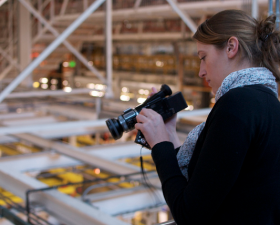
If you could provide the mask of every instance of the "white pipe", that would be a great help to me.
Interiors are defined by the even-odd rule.
[[[195,33],[197,29],[197,26],[193,21],[187,14],[180,10],[177,4],[178,3],[176,3],[172,0],[166,0],[170,5],[172,8],[180,17],[184,22],[190,29],[193,33]]]
[[[140,4],[141,4],[142,0],[136,0],[135,4],[134,5],[135,10],[136,9],[139,8]]]
[[[27,133],[37,132],[50,131],[69,129],[77,129],[82,127],[85,128],[91,128],[91,129],[95,128],[102,129],[106,130],[106,126],[105,119],[101,119],[103,120],[84,120],[80,121],[62,122],[50,123],[46,124],[34,125],[25,126],[27,125],[16,126],[6,127],[0,127],[0,135],[12,134]]]
[[[30,75],[35,68],[46,58],[51,54],[53,50],[59,46],[79,25],[87,19],[89,15],[99,7],[105,0],[97,0],[84,12],[82,13],[80,17],[75,20],[62,34],[45,49],[36,59],[25,68],[13,82],[9,84],[5,90],[0,94],[0,102],[2,102],[4,98],[16,88],[20,83],[23,80],[29,75]]]
[[[104,83],[106,83],[106,81],[96,68],[88,64],[88,62],[79,51],[76,50],[69,42],[65,40],[63,43],[82,63],[93,73]],[[55,37],[59,37],[59,32],[54,28],[51,25],[46,19],[45,20],[37,10],[24,0],[18,0],[39,20],[39,21],[45,25],[46,29],[48,29]]]
[[[258,19],[258,0],[252,0],[252,17],[256,19]]]
[[[95,91],[92,89],[83,88],[79,89],[73,89],[69,92],[67,92],[63,90],[54,90],[38,91],[20,92],[15,92],[10,94],[6,97],[7,99],[18,98],[23,98],[36,97],[55,96],[71,95],[76,94],[90,94],[91,91]]]
[[[269,9],[267,10],[269,10],[268,14],[269,16],[273,14],[273,0],[269,0]]]
[[[111,98],[113,97],[112,84],[112,0],[106,0],[106,68],[107,86],[107,90],[105,95],[107,98]]]

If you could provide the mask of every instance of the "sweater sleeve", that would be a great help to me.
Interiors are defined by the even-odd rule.
[[[200,150],[199,156],[189,182],[185,178],[180,171],[173,146],[169,143],[160,143],[154,146],[152,150],[152,156],[155,163],[162,186],[165,199],[177,224],[197,225],[208,224],[212,216],[218,209],[232,188],[238,176],[251,141],[250,131],[247,124],[243,122],[247,120],[236,115],[240,114],[239,110],[243,110],[242,106],[231,103],[218,107],[210,120],[208,124],[207,133]]]

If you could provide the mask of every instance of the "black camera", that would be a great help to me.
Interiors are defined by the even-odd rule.
[[[128,132],[134,129],[137,122],[136,117],[140,112],[144,108],[148,108],[152,109],[158,113],[162,116],[163,120],[165,120],[169,118],[173,115],[182,110],[186,108],[187,106],[186,102],[181,92],[178,92],[171,96],[172,92],[169,86],[163,83],[159,92],[148,98],[145,102],[133,109],[129,108],[124,111],[122,115],[120,115],[116,120],[115,118],[106,120],[106,124],[114,139],[116,140],[122,137],[123,132]],[[149,146],[140,130],[139,130],[135,140],[135,143],[139,144],[145,147],[150,149],[150,146]]]

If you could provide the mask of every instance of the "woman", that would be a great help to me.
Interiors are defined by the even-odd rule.
[[[216,103],[206,121],[190,132],[182,147],[176,134],[176,118],[174,117],[164,123],[160,115],[150,109],[143,109],[137,117],[136,129],[141,130],[152,149],[152,154],[162,185],[162,189],[167,203],[177,224],[197,224],[233,225],[280,224],[280,105],[278,100],[277,85],[276,81],[279,77],[278,65],[280,52],[279,43],[279,34],[274,30],[275,22],[275,15],[271,16],[260,23],[240,10],[227,10],[218,13],[200,25],[193,38],[197,41],[198,55],[201,61],[199,75],[207,81],[216,95]]]

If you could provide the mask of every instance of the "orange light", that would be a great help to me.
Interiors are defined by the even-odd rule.
[[[32,58],[37,58],[39,55],[39,53],[37,52],[33,52],[31,55]]]
[[[100,174],[100,170],[101,169],[97,168],[95,169],[94,170],[95,175],[96,174]]]

